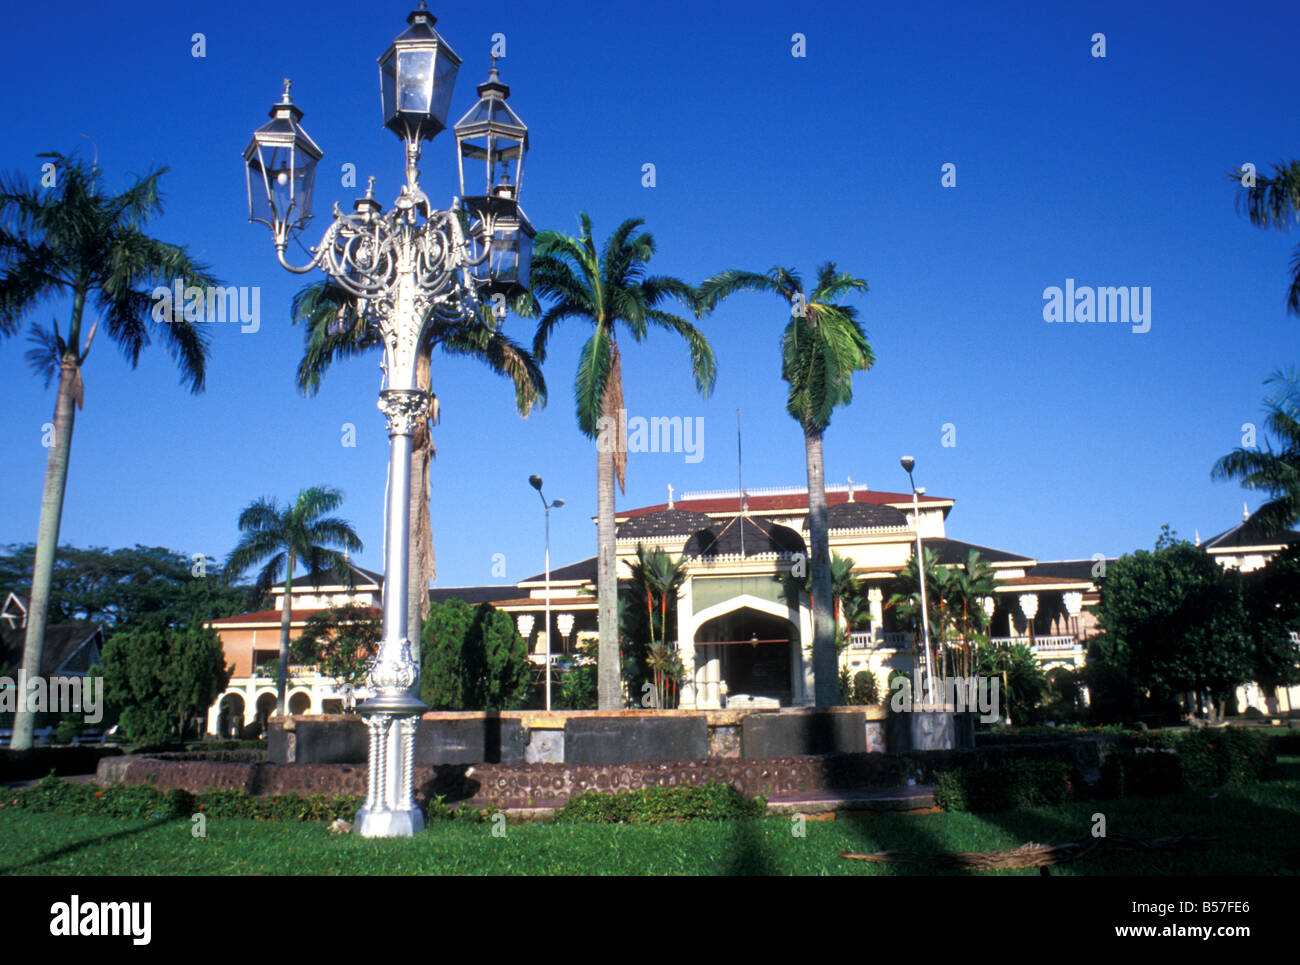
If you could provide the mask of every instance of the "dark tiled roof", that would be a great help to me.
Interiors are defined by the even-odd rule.
[[[1249,547],[1284,545],[1300,542],[1300,531],[1286,529],[1274,534],[1266,535],[1261,526],[1253,520],[1248,520],[1229,530],[1219,534],[1202,543],[1201,548],[1207,551],[1214,550],[1224,550]]]
[[[618,539],[633,538],[649,538],[678,536],[686,538],[701,530],[708,529],[714,521],[706,514],[673,508],[632,517],[617,527],[617,535]]]
[[[481,603],[498,603],[502,601],[516,598],[520,591],[516,585],[494,585],[492,586],[457,587],[437,587],[430,589],[429,594],[431,603],[439,603],[454,599],[458,599],[470,605],[477,605]]]
[[[48,676],[56,674],[65,663],[70,663],[77,671],[82,671],[89,662],[78,656],[78,652],[89,645],[95,648],[102,647],[103,635],[101,624],[72,624],[47,625],[41,660],[41,675]],[[13,676],[22,667],[26,634],[26,628],[0,629],[0,663],[7,663],[7,674]]]
[[[293,583],[295,589],[306,586],[339,586],[339,581],[330,568],[302,573],[295,573]],[[354,581],[357,586],[377,585],[382,587],[384,579],[382,574],[367,570],[351,563],[349,567],[353,574]],[[276,589],[283,590],[283,580],[276,584]]]
[[[901,510],[891,506],[860,502],[856,498],[859,494],[855,494],[855,501],[851,503],[844,502],[828,507],[828,525],[831,530],[843,530],[885,526],[903,526],[908,524],[908,515]]]
[[[923,538],[923,548],[934,552],[937,562],[942,565],[958,565],[966,563],[970,550],[976,550],[987,563],[999,563],[1032,562],[1031,558],[967,542],[945,538]]]
[[[705,558],[722,555],[739,555],[741,551],[741,534],[743,525],[745,557],[774,552],[806,552],[806,545],[802,537],[791,528],[777,524],[768,517],[747,516],[713,520],[710,528],[691,536],[684,548],[684,555]]]
[[[561,581],[584,581],[594,583],[597,577],[597,558],[593,556],[585,560],[558,568],[553,568],[550,575],[552,582]],[[544,571],[520,581],[520,585],[531,583],[545,583],[546,575]]]
[[[1054,578],[1066,580],[1093,580],[1093,568],[1100,562],[1092,559],[1085,560],[1074,560],[1042,562],[1026,569],[1026,575],[1030,577],[1037,577]],[[1107,566],[1115,562],[1113,558],[1105,560]]]

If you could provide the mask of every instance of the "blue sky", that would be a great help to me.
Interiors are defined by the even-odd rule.
[[[576,233],[578,211],[590,212],[600,241],[625,217],[644,217],[659,246],[651,269],[697,282],[724,268],[798,267],[808,278],[829,258],[871,285],[856,303],[878,360],[824,437],[828,479],[905,490],[899,455],[915,455],[917,483],[955,500],[948,535],[1046,559],[1115,555],[1152,544],[1162,524],[1205,537],[1236,524],[1247,493],[1208,476],[1214,460],[1242,443],[1242,423],[1260,423],[1265,376],[1296,358],[1298,320],[1283,311],[1290,263],[1300,232],[1262,232],[1236,213],[1228,169],[1300,157],[1293,41],[1300,17],[1292,3],[1261,4],[1237,15],[1206,3],[807,5],[772,3],[536,4],[433,4],[441,34],[464,60],[450,114],[464,113],[486,73],[493,33],[507,35],[501,74],[533,136],[522,200],[535,225]],[[377,405],[378,357],[338,364],[318,396],[304,400],[292,385],[303,333],[288,323],[288,302],[301,280],[276,266],[268,231],[248,223],[240,153],[289,75],[308,131],[325,152],[317,184],[317,213],[358,194],[341,186],[341,164],[377,177],[377,195],[389,205],[402,175],[400,142],[381,128],[376,58],[403,27],[408,4],[318,3],[298,19],[260,4],[71,4],[11,8],[0,48],[8,82],[0,167],[39,178],[39,151],[95,151],[113,189],[155,164],[165,165],[166,212],[151,233],[186,246],[228,284],[261,287],[261,329],[214,326],[206,392],[190,396],[165,351],[151,345],[133,372],[102,332],[84,370],[86,408],[77,417],[60,542],[113,547],[140,543],[224,557],[237,541],[237,514],[258,495],[287,500],[306,485],[336,485],[367,548],[360,561],[379,570],[387,441]],[[583,327],[561,332],[545,365],[550,406],[521,420],[507,383],[464,358],[435,358],[434,383],[443,408],[433,472],[433,520],[440,586],[515,581],[541,569],[543,520],[528,474],[545,476],[547,496],[568,501],[552,518],[556,566],[595,554],[596,446],[577,431],[572,386]],[[772,295],[739,295],[702,323],[720,362],[716,392],[706,401],[695,395],[683,344],[661,331],[623,349],[629,415],[701,417],[704,455],[632,453],[621,508],[663,502],[669,482],[680,492],[736,484],[736,408],[742,408],[747,486],[800,485],[806,480],[801,432],[785,412],[777,346],[788,313]],[[0,341],[0,445],[6,453],[0,543],[34,541],[47,453],[40,441],[55,398],[25,366],[26,334]],[[1070,278],[1081,285],[1150,287],[1151,327],[1045,323],[1042,292]],[[421,184],[444,206],[457,191],[449,132],[425,148]],[[46,303],[28,321],[67,320],[67,304]],[[512,316],[507,331],[529,341],[529,324]],[[1106,58],[1090,56],[1095,32],[1106,34]],[[941,186],[943,164],[956,165],[956,187]],[[192,57],[193,34],[204,33],[206,57]],[[343,446],[343,423],[356,425],[356,447]],[[806,37],[806,57],[792,57],[793,34]],[[655,164],[656,186],[642,187],[644,163]],[[319,216],[306,235],[312,244],[327,225]]]

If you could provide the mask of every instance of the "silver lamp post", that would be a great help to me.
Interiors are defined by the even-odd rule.
[[[907,473],[912,490],[914,509],[914,521],[916,536],[916,551],[922,608],[921,620],[924,640],[928,700],[932,701],[935,690],[932,671],[931,644],[928,623],[928,605],[920,529],[919,502],[919,495],[925,492],[924,487],[918,490],[912,477],[912,471],[916,462],[912,456],[901,457],[900,464]]]
[[[549,553],[549,513],[551,508],[561,508],[564,504],[564,499],[558,499],[548,503],[542,492],[543,479],[535,474],[529,477],[529,482],[538,492],[543,502],[545,514],[545,629],[546,651],[545,686],[545,702],[547,711],[551,711],[551,663],[552,659],[551,636],[551,595]]]
[[[407,18],[408,27],[379,59],[383,124],[405,142],[405,182],[389,213],[374,197],[374,178],[348,214],[335,205],[331,223],[303,266],[285,260],[289,239],[310,221],[314,174],[323,153],[300,126],[303,112],[293,104],[287,79],[282,100],[271,108],[271,121],[257,130],[244,153],[251,219],[271,228],[277,260],[285,269],[302,275],[320,268],[342,306],[336,325],[363,325],[379,333],[384,345],[384,384],[377,404],[387,420],[390,448],[382,643],[367,677],[373,695],[356,707],[367,722],[369,775],[366,801],[356,817],[357,832],[366,837],[410,836],[424,827],[413,793],[414,738],[420,716],[427,708],[418,698],[419,669],[407,633],[410,479],[413,429],[429,416],[430,396],[416,381],[416,360],[421,339],[432,320],[481,319],[481,299],[487,295],[503,311],[505,298],[526,288],[533,230],[518,203],[518,190],[528,131],[504,103],[509,91],[497,78],[495,65],[475,107],[456,125],[461,193],[446,211],[434,208],[420,186],[418,166],[422,145],[444,129],[460,59],[434,30],[435,19],[422,3]],[[465,190],[466,182],[478,183],[477,166],[484,165],[486,193]]]

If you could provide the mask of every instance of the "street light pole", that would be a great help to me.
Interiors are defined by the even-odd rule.
[[[549,548],[549,513],[551,508],[558,508],[564,505],[564,499],[557,499],[549,504],[542,493],[543,480],[539,475],[531,475],[529,481],[537,491],[543,502],[545,519],[545,628],[546,650],[545,681],[545,706],[547,711],[551,711],[552,668],[551,625],[551,590]]]
[[[907,473],[913,496],[917,567],[920,586],[922,612],[921,616],[925,653],[927,697],[929,701],[933,701],[935,690],[932,670],[931,645],[928,622],[928,608],[927,591],[921,540],[919,508],[919,495],[924,492],[924,488],[918,490],[911,475],[916,461],[910,456],[905,456],[899,462]]]
[[[418,699],[419,666],[414,658],[407,627],[412,441],[415,428],[429,417],[431,394],[419,384],[416,369],[422,339],[433,322],[475,324],[483,320],[485,299],[490,297],[495,313],[503,315],[507,299],[527,290],[533,230],[517,201],[528,131],[506,103],[510,89],[500,82],[494,62],[488,81],[478,87],[480,99],[455,126],[461,192],[447,210],[436,209],[420,187],[418,166],[422,144],[444,130],[460,59],[434,29],[435,19],[422,0],[403,31],[379,59],[384,126],[404,141],[405,183],[388,213],[374,197],[374,178],[348,214],[335,205],[332,221],[304,266],[285,260],[290,240],[310,222],[315,171],[323,153],[299,125],[304,113],[293,103],[287,79],[283,95],[244,152],[250,218],[271,228],[277,261],[293,274],[325,271],[324,298],[340,307],[330,329],[368,329],[384,344],[384,386],[378,395],[390,440],[382,642],[368,675],[371,696],[355,708],[365,717],[369,734],[367,797],[356,818],[356,830],[364,837],[409,836],[424,827],[413,793],[414,742],[420,715],[429,708]]]

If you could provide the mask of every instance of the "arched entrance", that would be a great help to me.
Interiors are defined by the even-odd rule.
[[[221,699],[217,725],[217,735],[224,739],[237,739],[241,736],[243,728],[245,708],[245,702],[241,694],[229,693]]]
[[[298,691],[290,695],[288,703],[288,710],[291,715],[305,715],[310,713],[311,703],[311,699],[310,694],[304,691]]]
[[[705,683],[725,683],[728,702],[741,702],[745,697],[766,698],[786,707],[794,702],[794,680],[799,668],[798,631],[790,620],[749,607],[741,607],[706,621],[697,629],[695,640],[698,665],[703,665],[706,675],[716,675],[718,680]]]
[[[275,694],[270,692],[263,692],[257,699],[255,704],[256,710],[256,724],[260,735],[265,736],[268,731],[267,723],[270,716],[275,714],[277,707],[277,698]]]

